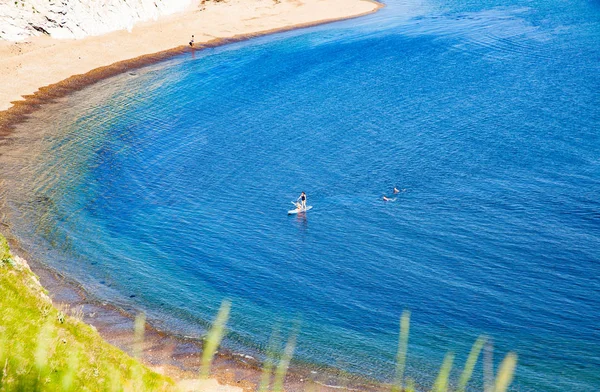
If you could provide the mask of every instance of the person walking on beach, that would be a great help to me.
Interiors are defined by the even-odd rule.
[[[189,43],[190,47],[193,47],[194,43],[194,34],[193,36],[192,34],[191,39]]]
[[[298,197],[296,205],[297,205],[297,208],[302,209],[306,209],[306,196],[305,192],[302,192],[300,196]]]

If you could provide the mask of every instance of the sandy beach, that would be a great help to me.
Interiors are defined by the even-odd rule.
[[[260,35],[365,15],[375,11],[383,5],[369,0],[260,0],[229,0],[221,2],[209,2],[203,5],[197,3],[186,12],[162,18],[156,21],[137,23],[131,31],[122,30],[82,39],[56,39],[46,36],[33,37],[23,42],[0,41],[0,136],[9,132],[10,125],[37,108],[39,103],[84,87],[100,79],[183,52]],[[195,376],[189,372],[189,361],[173,361],[174,347],[181,347],[183,357],[190,354],[189,345],[196,347],[190,351],[197,351],[197,346],[154,332],[149,335],[150,348],[146,352],[154,352],[153,358],[146,358],[150,365],[180,381],[182,390],[194,390],[236,392],[249,389],[258,374],[254,365],[245,370],[238,366],[234,376],[229,369],[234,362],[223,358],[217,362],[216,379],[200,381],[188,379]],[[107,322],[89,319],[110,342],[126,349],[131,333],[118,334],[120,327],[108,325],[115,322],[115,311],[109,312],[99,307],[90,310],[90,314],[104,314]],[[60,280],[43,279],[53,274],[39,268],[35,270],[49,286],[50,294],[60,303],[80,304],[85,294],[78,295]],[[116,322],[121,326],[129,318],[125,316]],[[188,44],[193,33],[195,42],[192,49]],[[295,382],[297,389],[302,382]],[[70,295],[63,295],[66,289]]]

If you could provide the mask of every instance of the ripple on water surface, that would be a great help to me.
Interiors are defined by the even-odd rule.
[[[498,358],[510,349],[520,354],[515,384],[522,391],[591,391],[600,388],[599,286],[600,171],[598,158],[599,94],[598,8],[593,4],[473,2],[415,7],[393,2],[379,13],[359,20],[263,38],[187,55],[106,80],[38,111],[9,138],[11,148],[0,155],[6,216],[15,234],[35,256],[82,282],[93,294],[127,308],[143,308],[161,327],[198,336],[225,296],[233,300],[231,347],[254,351],[266,342],[274,324],[302,320],[297,359],[388,380],[393,373],[399,315],[404,308],[412,311],[408,374],[429,385],[447,349],[456,352],[460,364],[479,333],[493,335]],[[301,191],[306,191],[313,210],[304,216],[288,217],[286,212]],[[391,203],[380,200],[396,186],[402,190]]]

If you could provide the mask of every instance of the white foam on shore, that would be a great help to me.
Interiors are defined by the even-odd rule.
[[[361,390],[357,389],[350,388],[346,386],[332,385],[320,382],[315,380],[315,383],[328,388],[344,390],[349,391],[359,391]]]

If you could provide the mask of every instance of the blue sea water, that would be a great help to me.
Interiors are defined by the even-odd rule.
[[[447,350],[455,352],[459,369],[477,335],[493,337],[496,365],[509,350],[519,355],[514,391],[600,391],[600,3],[596,1],[389,1],[379,13],[354,20],[264,37],[188,54],[106,80],[43,108],[19,126],[0,155],[4,220],[31,254],[78,281],[96,297],[129,309],[145,310],[157,326],[179,333],[200,337],[224,298],[233,300],[228,345],[239,351],[261,352],[274,326],[301,324],[296,359],[321,367],[329,366],[384,381],[393,379],[400,313],[406,308],[412,312],[407,375],[430,386]],[[314,208],[305,215],[288,217],[286,212],[302,190]],[[477,367],[473,385],[481,385],[481,365]],[[382,202],[384,193],[396,200]],[[391,196],[394,185],[402,192]]]

